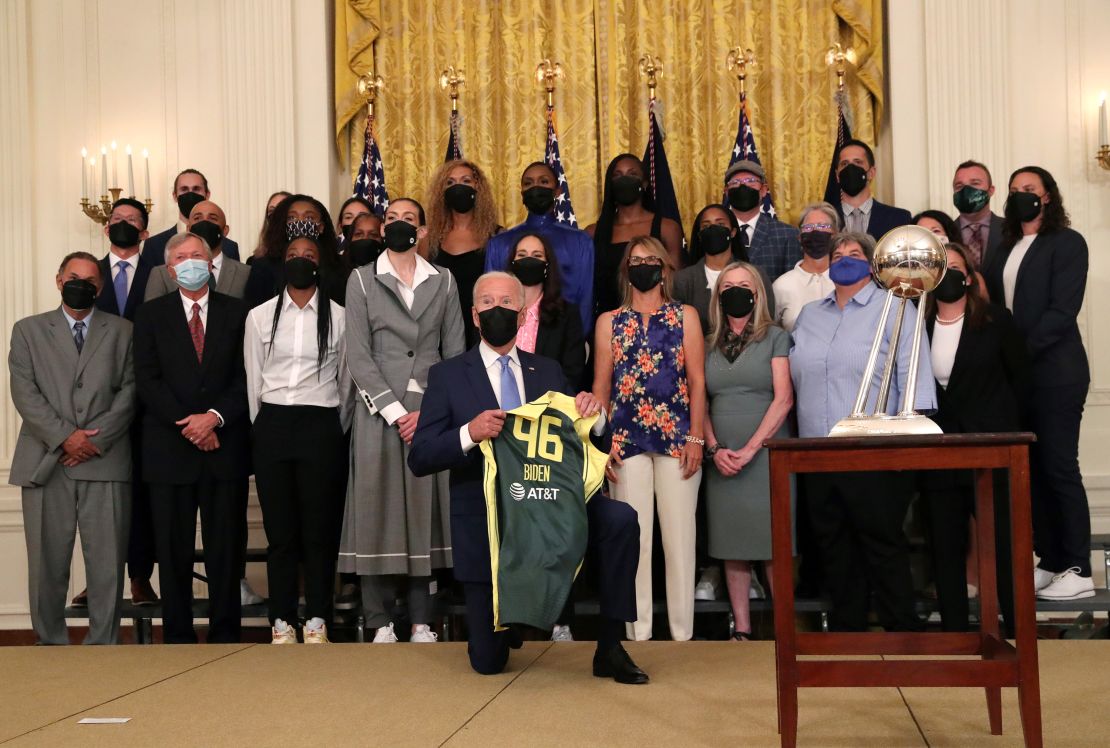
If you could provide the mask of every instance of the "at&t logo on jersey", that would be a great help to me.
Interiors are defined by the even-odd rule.
[[[519,502],[526,499],[530,500],[545,501],[557,501],[560,488],[547,488],[535,487],[527,488],[522,484],[518,482],[512,482],[509,487],[509,491],[511,498],[515,501]]]

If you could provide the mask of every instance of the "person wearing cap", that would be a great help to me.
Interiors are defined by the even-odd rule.
[[[762,212],[762,205],[768,191],[764,169],[760,164],[749,160],[741,160],[729,167],[725,176],[728,205],[737,220],[739,241],[746,247],[749,261],[762,270],[772,282],[780,276],[792,269],[802,256],[798,230],[780,221],[772,214]]]

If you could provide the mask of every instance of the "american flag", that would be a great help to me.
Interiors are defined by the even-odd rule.
[[[548,108],[547,117],[547,125],[544,161],[553,169],[562,193],[556,198],[555,213],[556,220],[561,223],[568,223],[571,227],[578,228],[578,223],[572,207],[569,187],[561,159],[555,124],[554,109]]]
[[[386,187],[383,164],[380,152],[373,133],[373,117],[368,116],[365,131],[365,142],[363,156],[354,186],[353,196],[360,197],[369,201],[378,216],[383,218],[390,202]]]
[[[740,108],[737,133],[728,166],[729,167],[741,160],[748,160],[760,164],[760,160],[758,155],[747,107],[746,94],[740,93]],[[772,216],[776,214],[770,189],[764,197],[761,212]],[[727,187],[723,202],[727,205]]]
[[[665,136],[657,111],[658,102],[653,99],[649,104],[649,137],[642,161],[648,172],[648,186],[654,211],[681,224],[678,202],[664,146]]]
[[[825,201],[836,207],[839,214],[842,210],[841,203],[841,194],[837,174],[837,168],[840,151],[846,141],[852,138],[850,124],[846,115],[846,109],[847,105],[846,96],[843,92],[838,91],[836,98],[838,113],[838,121],[837,138],[832,155],[825,193]]]
[[[458,111],[452,111],[450,116],[449,137],[445,157],[445,162],[455,160],[462,159],[461,143],[459,130],[460,120]]]

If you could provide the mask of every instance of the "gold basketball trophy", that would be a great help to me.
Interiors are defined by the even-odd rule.
[[[888,292],[852,413],[834,426],[829,436],[864,436],[904,434],[942,434],[940,427],[927,417],[915,413],[914,408],[919,360],[924,324],[923,306],[925,298],[941,281],[947,269],[947,250],[932,232],[919,226],[905,225],[888,231],[877,243],[872,262],[873,272]],[[887,415],[887,408],[892,380],[896,372],[900,335],[907,305],[915,298],[919,303],[910,358],[901,407],[896,415]],[[871,414],[867,413],[869,395],[892,304],[896,296],[899,300],[877,398]]]

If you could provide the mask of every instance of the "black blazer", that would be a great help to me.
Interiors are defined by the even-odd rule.
[[[245,478],[250,472],[248,403],[243,353],[245,325],[248,308],[243,301],[215,292],[210,292],[202,363],[198,361],[190,334],[181,295],[175,292],[147,302],[141,308],[135,322],[134,349],[136,384],[140,400],[144,405],[142,471],[144,481],[173,484],[190,484],[199,480],[206,470],[214,479],[223,481]],[[215,408],[226,423],[215,430],[221,446],[212,452],[202,452],[181,435],[181,427],[174,423],[190,414],[203,413]]]
[[[1072,229],[1065,228],[1051,234],[1039,234],[1022,259],[1017,275],[1012,306],[1015,325],[1024,337],[1031,362],[1033,386],[1076,385],[1090,383],[1088,360],[1076,319],[1083,303],[1088,271],[1088,248],[1082,236]],[[1004,240],[996,252],[990,254],[982,270],[991,298],[1001,305],[1005,303],[1002,275],[1014,243]]]
[[[869,216],[867,234],[878,240],[887,232],[894,228],[912,223],[912,215],[908,210],[885,204],[874,199]]]
[[[450,469],[450,503],[454,574],[459,581],[488,583],[491,579],[490,554],[485,504],[482,485],[484,460],[478,446],[464,454],[460,439],[460,428],[483,411],[499,407],[483,364],[479,347],[475,346],[462,354],[435,364],[429,371],[427,387],[422,400],[419,420],[408,458],[409,468],[419,477]],[[523,373],[526,402],[552,390],[570,394],[562,369],[556,361],[518,350]]]
[[[129,321],[134,321],[137,308],[143,303],[147,284],[151,271],[151,266],[146,263],[140,254],[125,304],[123,317]],[[119,315],[118,303],[113,282],[114,277],[111,265],[113,255],[110,254],[103,258],[99,262],[102,285],[101,291],[96,300],[95,305],[97,309],[114,315]]]
[[[945,389],[935,382],[938,408],[931,418],[947,433],[1005,432],[1022,430],[1022,404],[1026,401],[1030,372],[1029,363],[1023,340],[1009,311],[998,305],[990,304],[983,325],[977,329],[963,328],[958,345],[948,385]],[[931,342],[936,324],[934,316],[926,321],[926,329]]]
[[[149,237],[144,243],[142,251],[142,258],[149,265],[156,266],[165,264],[165,249],[168,242],[177,232],[177,224],[164,231]],[[222,253],[233,260],[240,261],[239,247],[235,241],[225,236],[220,245]]]
[[[546,325],[541,318],[537,334],[535,354],[552,359],[560,364],[567,382],[573,387],[581,384],[586,365],[586,351],[580,316],[574,306],[567,304],[559,315]]]

